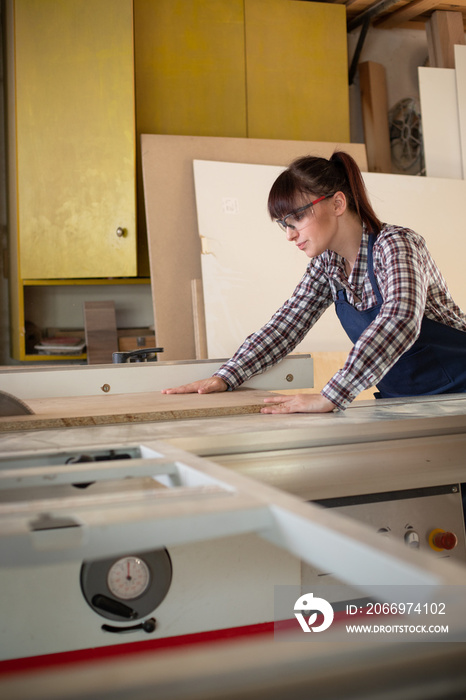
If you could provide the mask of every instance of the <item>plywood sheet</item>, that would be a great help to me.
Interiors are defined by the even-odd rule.
[[[466,181],[462,179],[452,179],[389,174],[363,173],[369,195],[375,210],[383,221],[410,227],[424,237],[432,255],[443,274],[457,304],[466,312],[466,286],[464,280],[464,259],[466,255],[466,239],[464,233],[464,201],[466,201]]]
[[[455,62],[456,87],[458,107],[458,113],[460,137],[460,145],[463,170],[463,177],[465,177],[466,161],[466,45],[458,45],[454,46]]]
[[[426,173],[428,177],[463,178],[463,160],[461,154],[460,129],[455,69],[446,68],[419,67],[419,78],[421,111]]]
[[[277,166],[220,163],[202,161],[195,164],[199,227],[205,244],[202,259],[208,350],[209,356],[231,356],[247,335],[262,326],[276,309],[288,298],[303,274],[308,261],[307,257],[288,242],[278,226],[270,221],[263,205],[265,194],[282,168]],[[375,173],[363,173],[373,206],[383,221],[410,227],[424,236],[434,257],[447,280],[456,302],[466,310],[466,292],[462,262],[466,253],[462,207],[466,197],[466,181]],[[298,347],[301,352],[336,352],[349,349],[351,345],[339,324],[331,306]]]
[[[34,411],[34,415],[0,418],[0,432],[37,429],[52,429],[64,427],[77,427],[97,425],[109,425],[121,423],[134,423],[242,414],[258,413],[263,405],[264,398],[271,395],[270,392],[247,389],[240,389],[234,392],[226,392],[202,395],[194,394],[181,395],[177,394],[167,395],[157,392],[78,397],[31,399],[27,399],[27,405]]]
[[[195,161],[194,166],[199,227],[203,242],[202,266],[208,354],[210,358],[231,356],[248,335],[261,327],[292,293],[307,268],[308,258],[287,240],[286,236],[268,216],[266,209],[267,196],[271,186],[283,168],[279,166],[216,163],[211,161]],[[295,351],[302,352],[336,350],[350,350],[351,344],[336,318],[334,310],[330,308]]]
[[[362,169],[368,169],[364,144],[260,139],[185,136],[168,136],[157,134],[142,134],[141,141],[145,199],[156,339],[164,349],[164,360],[179,360],[196,358],[196,352],[192,305],[191,280],[201,279],[200,242],[197,223],[193,170],[193,159],[279,165],[286,166],[296,157],[310,153],[329,157],[337,146],[352,154]],[[265,208],[266,200],[262,199],[260,206]]]

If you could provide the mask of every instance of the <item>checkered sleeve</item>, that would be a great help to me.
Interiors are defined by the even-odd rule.
[[[223,379],[231,389],[235,389],[248,379],[264,371],[281,360],[295,348],[333,300],[327,276],[324,271],[324,265],[317,257],[308,266],[305,274],[291,296],[262,328],[248,337],[231,359],[220,368],[215,374]]]
[[[379,314],[361,335],[351,351],[343,368],[336,373],[322,390],[322,394],[342,410],[363,390],[377,384],[398,360],[402,354],[410,348],[419,335],[426,304],[426,299],[429,280],[429,255],[423,238],[406,229],[388,229],[380,235],[374,245],[374,271],[383,300]]]

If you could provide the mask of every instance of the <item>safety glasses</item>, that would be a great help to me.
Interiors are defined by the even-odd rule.
[[[277,219],[276,222],[285,233],[289,227],[294,230],[299,230],[304,226],[298,227],[298,225],[306,216],[305,212],[311,208],[316,204],[328,198],[332,197],[335,193],[324,195],[313,201],[291,212],[282,219]]]

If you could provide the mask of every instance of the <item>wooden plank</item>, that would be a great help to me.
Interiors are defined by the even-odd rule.
[[[444,11],[435,11],[426,24],[428,45],[429,61],[431,67],[446,68],[455,68],[455,64],[454,45],[464,45],[465,39],[463,20],[463,16],[461,12]]]
[[[433,34],[432,25],[429,18],[425,23],[425,28],[428,47],[428,63],[429,67],[438,67],[437,64],[436,50],[435,43],[433,38]]]
[[[0,432],[37,429],[48,429],[129,423],[134,423],[245,414],[259,413],[265,397],[270,396],[271,392],[247,389],[240,389],[236,391],[201,395],[197,394],[181,394],[165,395],[160,392],[60,398],[29,399],[28,404],[35,415],[0,418]]]
[[[442,68],[418,67],[424,150],[426,173],[428,177],[456,178],[460,180],[463,176],[463,169],[461,153],[460,128],[458,112],[457,84],[454,70],[449,68]]]
[[[209,137],[143,134],[141,138],[146,213],[151,274],[151,283],[157,343],[164,348],[163,360],[188,360],[196,357],[192,300],[191,280],[202,278],[200,242],[197,223],[192,161],[198,159],[286,166],[296,157],[311,153],[327,157],[338,147],[348,152],[355,158],[362,170],[367,169],[365,144],[283,140]]]
[[[392,169],[388,117],[388,104],[386,74],[385,68],[382,64],[371,61],[359,63],[359,69],[362,115],[369,170],[370,172],[391,173]]]
[[[196,352],[196,359],[207,359],[207,340],[206,333],[205,312],[202,279],[192,280],[193,310],[194,329]]]
[[[87,348],[87,358],[88,364],[105,364],[112,363],[112,353],[118,350],[118,341],[116,323],[115,305],[113,301],[96,301],[92,302],[84,302],[85,335]]]

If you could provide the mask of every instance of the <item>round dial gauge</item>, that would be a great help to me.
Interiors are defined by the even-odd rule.
[[[120,599],[125,600],[129,600],[137,598],[145,593],[150,584],[150,572],[149,568],[144,560],[136,556],[126,556],[115,561],[108,571],[107,580],[107,584],[111,594]]]
[[[153,612],[166,596],[170,587],[172,578],[172,569],[171,560],[168,551],[164,548],[150,551],[137,552],[95,560],[83,562],[80,574],[81,589],[86,601],[97,614],[114,621],[124,621],[140,619]]]

